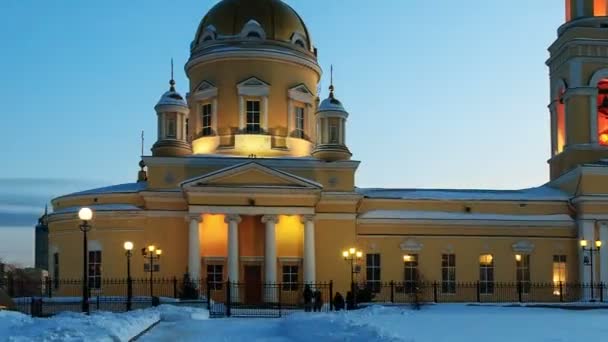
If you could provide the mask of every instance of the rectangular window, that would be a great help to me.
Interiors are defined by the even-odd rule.
[[[404,292],[410,294],[416,293],[418,285],[419,278],[418,269],[418,255],[416,254],[404,255]]]
[[[567,264],[566,255],[553,255],[553,278],[554,288],[553,295],[559,295],[565,293],[565,284],[567,280]]]
[[[207,266],[207,279],[212,290],[221,290],[222,288],[223,276],[223,265],[211,264]]]
[[[260,101],[246,101],[246,133],[250,133],[255,134],[261,133],[260,118]]]
[[[209,136],[213,134],[212,125],[212,105],[209,103],[201,105],[201,122],[202,130],[201,132],[202,136]]]
[[[330,122],[329,125],[329,143],[332,144],[339,144],[339,130],[337,122]]]
[[[494,294],[494,264],[493,255],[489,254],[485,254],[480,256],[479,260],[480,268],[480,279],[479,283],[480,287],[480,294]]]
[[[174,113],[169,113],[164,115],[166,115],[166,134],[165,134],[167,138],[176,138],[177,136],[177,123],[176,114]]]
[[[455,254],[442,254],[442,293],[447,294],[456,294],[456,271]]]
[[[522,293],[528,294],[530,290],[530,255],[526,254],[516,254],[516,275],[518,286],[522,286]]]
[[[53,256],[53,285],[55,289],[58,289],[59,287],[60,270],[59,269],[59,253],[54,253]]]
[[[381,286],[381,273],[380,254],[366,254],[366,272],[367,288],[371,290],[372,292],[376,293],[380,292]]]
[[[90,289],[101,289],[101,275],[102,255],[102,251],[89,251],[88,256],[88,281]]]
[[[305,138],[304,126],[305,124],[305,109],[302,107],[296,107],[295,110],[295,134],[297,138],[301,138],[301,139]]]
[[[283,283],[282,287],[284,291],[298,291],[298,266],[294,265],[285,265],[282,267],[283,273],[282,277]]]
[[[150,265],[149,263],[145,263],[144,266],[144,272],[149,273],[150,271]],[[153,272],[160,272],[160,265],[158,264],[154,264],[153,267]]]

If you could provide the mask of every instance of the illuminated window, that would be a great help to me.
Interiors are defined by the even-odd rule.
[[[557,129],[556,136],[556,153],[560,153],[563,151],[566,140],[566,127],[565,106],[563,96],[566,90],[562,88],[559,93],[560,94],[558,99],[556,111],[556,121],[557,119],[556,128]]]
[[[410,294],[416,293],[417,288],[419,279],[418,264],[418,254],[411,254],[404,257],[404,292]]]
[[[169,114],[166,121],[166,137],[169,138],[176,138],[177,134],[176,119],[176,115],[174,114]]]
[[[381,276],[380,259],[380,254],[366,254],[366,272],[367,288],[376,293],[380,292],[381,284],[381,279],[380,274]]]
[[[303,139],[305,136],[304,130],[305,118],[305,111],[303,107],[295,107],[295,137]]]
[[[518,286],[521,285],[522,287],[522,293],[528,294],[530,289],[530,255],[526,254],[521,254],[516,256],[516,275]]]
[[[213,134],[212,125],[212,105],[209,103],[201,105],[201,116],[202,130],[201,132],[202,136],[209,136]]]
[[[102,252],[100,251],[89,251],[88,258],[88,281],[90,289],[101,289],[101,274]]]
[[[252,133],[256,134],[261,132],[260,119],[260,101],[248,100],[246,103],[246,133]]]
[[[442,293],[447,294],[456,294],[456,271],[455,254],[442,254]]]
[[[299,267],[296,265],[283,265],[283,283],[282,288],[283,286],[283,291],[298,291],[298,277]]]
[[[594,16],[606,16],[607,14],[608,4],[608,0],[594,0]]]
[[[598,141],[600,145],[608,146],[608,79],[604,79],[599,82],[597,86],[598,87],[597,108],[597,115]]]
[[[211,265],[207,265],[207,279],[209,283],[210,288],[213,290],[221,290],[222,288],[223,276],[223,265],[213,264],[209,264]]]
[[[554,288],[553,295],[559,295],[565,293],[565,285],[567,278],[567,271],[566,267],[567,267],[566,255],[554,255],[553,258],[553,271],[552,269],[553,277]]]
[[[53,256],[53,281],[54,287],[55,289],[59,288],[59,280],[60,276],[59,263],[59,253],[54,253]]]
[[[485,254],[480,256],[479,260],[480,268],[480,282],[479,280],[480,292],[482,294],[494,294],[494,262],[493,255],[489,254]]]
[[[566,17],[566,21],[570,21],[572,19],[572,15],[571,11],[572,7],[572,0],[565,0],[565,7]]]

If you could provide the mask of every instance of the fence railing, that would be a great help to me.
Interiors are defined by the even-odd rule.
[[[411,283],[407,282],[391,282],[364,284],[359,284],[357,298],[359,303],[365,302],[410,303],[418,302],[425,303],[451,303],[466,302],[489,303],[561,303],[587,301],[603,302],[608,300],[608,283],[563,283],[503,282],[476,282],[456,283],[432,282]]]

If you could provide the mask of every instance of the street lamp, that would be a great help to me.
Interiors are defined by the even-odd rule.
[[[87,259],[88,255],[88,249],[87,234],[92,228],[89,222],[93,217],[93,212],[90,208],[84,207],[79,210],[78,215],[79,219],[83,222],[78,226],[83,233],[83,273],[82,296],[82,312],[89,314],[89,302],[88,279],[88,271],[87,273],[88,265]]]
[[[354,306],[356,306],[356,288],[354,280],[354,274],[360,272],[359,266],[357,264],[358,261],[362,259],[362,255],[363,255],[362,251],[358,251],[352,247],[348,249],[343,251],[342,255],[345,261],[349,262],[351,271],[351,291],[353,296]]]
[[[580,242],[581,250],[582,248],[583,253],[588,251],[590,256],[589,263],[586,262],[585,256],[583,256],[584,261],[584,265],[590,266],[591,270],[590,278],[591,282],[591,301],[594,301],[594,278],[593,257],[594,253],[599,252],[602,245],[602,241],[598,240],[594,242],[595,247],[588,247],[588,241],[583,238]]]
[[[162,254],[162,250],[153,245],[150,245],[142,249],[142,254],[144,258],[149,260],[150,282],[150,296],[153,297],[153,280],[154,264],[154,260],[159,260]]]
[[[132,306],[132,280],[131,275],[130,260],[132,256],[132,252],[134,245],[132,242],[128,241],[126,242],[125,242],[123,246],[125,250],[125,254],[127,258],[127,311],[130,311]]]

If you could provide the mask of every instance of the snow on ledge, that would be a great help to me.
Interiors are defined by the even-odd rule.
[[[99,204],[97,205],[93,205],[87,206],[95,212],[112,211],[137,211],[142,209],[134,205],[128,204]],[[76,213],[83,207],[80,206],[76,207],[71,207],[63,208],[55,211],[51,214],[63,214]]]
[[[66,195],[61,197],[70,196],[90,195],[97,194],[120,193],[133,193],[145,190],[147,187],[147,182],[138,182],[134,183],[129,183],[114,185],[77,192]]]
[[[468,201],[483,200],[506,201],[565,201],[570,198],[566,193],[548,186],[543,186],[539,187],[517,190],[471,190],[465,189],[461,190],[457,189],[402,189],[380,188],[357,188],[356,191],[360,194],[368,198],[373,198],[415,200],[459,200]]]
[[[359,215],[358,219],[390,219],[413,220],[484,220],[507,221],[552,221],[573,222],[573,220],[569,215],[563,214],[539,215],[512,215],[498,214],[476,213],[445,212],[437,211],[419,211],[397,210],[373,210]]]

